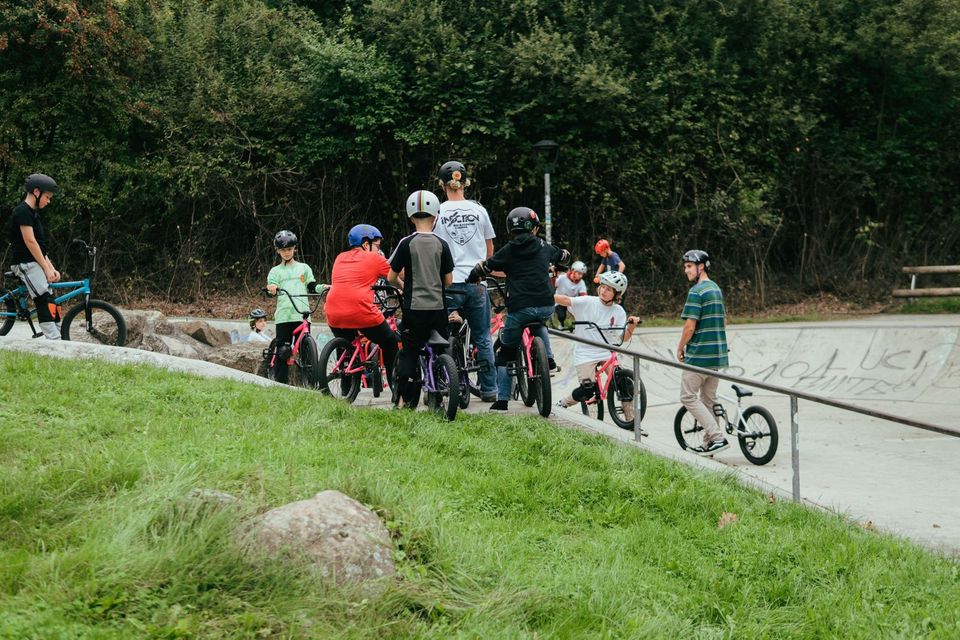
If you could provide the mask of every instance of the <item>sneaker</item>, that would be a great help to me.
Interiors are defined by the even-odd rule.
[[[557,401],[556,405],[558,408],[562,408],[565,409],[569,408],[574,405],[572,404],[568,404],[565,400],[561,399],[562,400]]]
[[[561,371],[560,366],[556,362],[554,358],[548,358],[548,365],[550,371],[556,373]]]
[[[508,400],[496,400],[489,408],[490,411],[508,411]]]
[[[709,456],[728,448],[730,443],[725,439],[721,439],[702,446],[691,448],[691,451],[696,454],[702,456]]]

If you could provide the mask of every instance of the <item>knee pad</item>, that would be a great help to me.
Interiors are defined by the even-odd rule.
[[[515,360],[517,355],[517,347],[506,347],[501,344],[499,348],[496,352],[495,363],[498,366],[506,366]]]
[[[571,394],[574,400],[580,402],[588,400],[595,394],[596,384],[592,381],[583,381],[580,386],[575,389]]]
[[[285,361],[291,357],[292,353],[292,346],[288,343],[283,343],[277,347],[276,351],[276,355],[278,359]]]
[[[53,301],[49,291],[38,296],[34,299],[34,303],[37,314],[37,320],[40,322],[58,322],[60,319],[57,305]]]

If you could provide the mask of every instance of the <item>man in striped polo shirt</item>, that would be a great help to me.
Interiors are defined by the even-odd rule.
[[[690,282],[694,283],[688,294],[681,318],[685,321],[677,351],[677,359],[689,365],[716,370],[728,366],[728,352],[725,330],[725,310],[722,291],[708,276],[707,271],[710,265],[708,253],[701,250],[689,250],[683,256],[684,272]],[[714,376],[684,370],[681,380],[681,401],[688,411],[704,429],[704,442],[702,446],[690,450],[699,455],[711,455],[729,446],[712,408],[715,403],[719,379]]]

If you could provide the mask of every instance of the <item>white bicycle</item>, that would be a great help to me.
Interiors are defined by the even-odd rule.
[[[771,461],[775,455],[778,444],[778,429],[772,414],[764,407],[757,405],[742,408],[741,399],[754,393],[733,383],[732,387],[736,394],[736,399],[719,393],[717,397],[730,403],[736,402],[735,418],[731,420],[727,411],[722,403],[718,402],[713,406],[713,412],[725,426],[726,433],[736,436],[741,450],[748,461],[756,465],[764,465]],[[703,426],[689,413],[685,407],[681,407],[675,417],[674,428],[676,438],[682,449],[697,447],[703,444]]]

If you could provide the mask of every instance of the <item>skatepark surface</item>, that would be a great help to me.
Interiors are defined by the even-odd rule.
[[[953,429],[960,433],[960,315],[885,316],[815,323],[729,325],[730,373]],[[953,555],[960,555],[960,502],[954,493],[960,485],[960,438],[910,427],[805,400],[799,400],[800,492],[804,502],[844,514],[869,528],[890,532]],[[706,459],[681,450],[672,433],[678,407],[680,370],[641,360],[640,373],[648,394],[648,409],[642,425],[649,434],[637,447],[707,469],[737,473],[741,479],[780,499],[789,499],[793,475],[790,451],[789,398],[758,389],[743,405],[760,404],[771,411],[779,425],[780,441],[776,457],[764,467],[748,463],[732,437],[730,448]],[[104,357],[116,348],[30,340],[22,322],[8,336],[0,339],[0,348],[71,357]],[[672,361],[681,328],[639,328],[626,349]],[[208,363],[127,350],[122,361],[137,361],[194,373],[245,379],[254,377]],[[554,409],[553,418],[565,426],[575,425],[633,445],[633,433],[583,416],[578,409]],[[563,370],[553,378],[553,398],[558,400],[576,385],[573,373],[573,342],[557,335],[552,338],[555,355]],[[364,390],[356,403],[387,407],[387,397],[376,400]],[[473,401],[469,412],[485,412],[489,405]],[[512,401],[510,413],[535,413]],[[721,381],[720,392],[732,395],[728,383]],[[211,323],[227,329],[246,323]],[[315,326],[321,342],[326,328]]]

